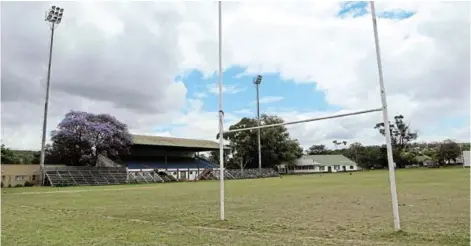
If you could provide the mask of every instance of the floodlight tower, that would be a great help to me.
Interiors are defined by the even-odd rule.
[[[262,81],[262,77],[261,75],[257,75],[253,82],[254,83],[256,87],[257,111],[257,123],[259,127],[260,125],[260,116],[259,97],[259,87]],[[259,169],[260,171],[262,167],[261,162],[261,129],[259,128],[257,129],[258,145],[258,159]]]
[[[45,151],[46,137],[47,125],[48,105],[50,90],[50,77],[51,71],[52,51],[53,47],[54,31],[58,24],[60,24],[63,16],[64,9],[57,6],[52,6],[47,12],[46,10],[46,15],[45,20],[49,26],[51,30],[49,53],[48,71],[47,74],[46,90],[43,121],[42,136],[41,151],[40,160],[41,178],[42,186],[44,183],[44,178],[45,180],[44,171]]]

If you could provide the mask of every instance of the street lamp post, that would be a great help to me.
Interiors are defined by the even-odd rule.
[[[50,77],[51,71],[52,53],[54,37],[54,31],[57,26],[61,22],[64,10],[64,9],[56,6],[52,6],[46,13],[45,21],[47,22],[51,30],[48,67],[46,87],[46,92],[44,108],[43,124],[42,133],[41,151],[40,160],[41,184],[44,185],[45,177],[44,167],[45,155],[46,134],[47,128],[47,123],[48,105],[50,90]]]
[[[259,97],[259,85],[260,85],[262,80],[262,76],[260,75],[259,75],[254,79],[253,83],[255,84],[256,88],[257,106],[257,123],[259,127],[260,125],[260,116]],[[257,129],[258,145],[258,159],[259,169],[260,171],[262,167],[261,160],[261,129],[259,128]]]

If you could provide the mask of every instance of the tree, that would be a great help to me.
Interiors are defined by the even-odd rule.
[[[220,154],[219,150],[214,150],[216,151],[210,151],[208,158],[211,162],[219,164],[220,162]],[[229,159],[230,150],[226,149],[224,149],[224,161],[226,168],[228,163]],[[230,146],[225,146],[226,148]]]
[[[38,152],[34,152],[33,157],[31,161],[31,164],[40,164],[40,151]]]
[[[14,153],[11,149],[7,148],[6,148],[4,144],[1,144],[1,163],[4,164],[18,164],[19,162],[19,161],[16,157]]]
[[[439,164],[449,163],[452,161],[456,162],[457,158],[461,157],[461,149],[459,145],[455,142],[451,140],[445,140],[439,145],[437,153],[436,153]]]
[[[261,129],[261,151],[262,167],[273,167],[284,162],[290,164],[294,163],[296,159],[302,156],[303,150],[297,140],[291,139],[288,131],[285,126],[277,126]],[[234,156],[238,153],[244,153],[244,159],[250,157],[250,159],[247,164],[247,168],[254,168],[258,167],[258,154],[257,131],[254,130],[247,131],[231,132],[224,135],[224,139],[229,140],[230,144],[229,145]],[[244,117],[240,121],[229,128],[231,130],[257,126],[257,119]],[[281,123],[285,122],[280,117],[273,115],[268,115],[262,114],[260,120],[262,125],[268,125]],[[219,139],[219,134],[217,136]]]
[[[392,125],[389,121],[390,126],[391,142],[393,149],[393,157],[397,167],[403,167],[407,164],[407,160],[406,160],[401,157],[401,153],[405,150],[410,142],[416,140],[419,133],[411,131],[409,126],[404,122],[404,118],[402,115],[394,116],[394,122]],[[379,130],[380,134],[385,135],[385,126],[383,122],[376,124],[374,128]]]
[[[323,155],[328,154],[329,151],[327,150],[325,145],[313,145],[307,150],[307,154],[310,155]]]
[[[246,152],[247,150],[243,148],[239,148],[239,152],[234,153],[233,160],[234,163],[237,164],[240,169],[242,174],[243,174],[244,170],[247,165],[252,159],[252,157]]]
[[[66,165],[86,165],[95,166],[99,155],[103,155],[113,160],[118,160],[120,156],[127,155],[132,144],[132,138],[125,124],[119,122],[116,118],[106,114],[93,114],[85,112],[75,111],[71,111],[65,115],[65,117],[59,124],[56,130],[52,132],[52,142],[53,140],[52,150],[53,154],[64,160]]]
[[[336,147],[343,144],[345,147],[347,143],[347,141],[342,141],[334,140],[333,143],[334,144],[336,149],[338,148]]]

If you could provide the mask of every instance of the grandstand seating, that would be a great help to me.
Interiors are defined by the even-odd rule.
[[[45,167],[46,179],[51,186],[60,186],[83,185],[92,185],[123,184],[127,183],[127,172],[126,168],[119,168],[97,167],[73,167],[69,166],[61,167]]]
[[[53,186],[64,186],[87,185],[106,185],[115,184],[138,183],[145,183],[166,182],[177,181],[174,177],[165,173],[160,175],[154,171],[150,171],[128,172],[126,168],[92,167],[80,167],[67,166],[63,167],[46,167],[45,171],[47,183]]]
[[[46,178],[46,182],[52,186],[64,186],[87,185],[106,185],[115,184],[138,183],[146,183],[167,182],[178,181],[175,177],[165,171],[156,169],[149,170],[129,171],[125,168],[121,167],[75,167],[71,166],[57,167],[46,167],[45,170]],[[225,179],[247,179],[256,178],[279,177],[279,175],[275,170],[268,168],[263,169],[246,169],[243,171],[235,169],[225,169]],[[208,167],[198,176],[197,180],[214,180],[219,179],[219,171]]]
[[[274,170],[270,168],[264,168],[260,170],[258,169],[246,169],[242,171],[238,169],[226,169],[224,174],[224,178],[227,179],[248,179],[259,178],[278,177],[281,175],[280,174]],[[219,179],[219,171],[217,170],[211,169],[207,169],[199,175],[199,179],[204,180],[208,180]]]

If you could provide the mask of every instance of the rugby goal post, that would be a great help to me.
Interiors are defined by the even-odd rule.
[[[224,126],[223,122],[224,118],[223,110],[222,87],[222,31],[222,2],[218,0],[218,56],[219,98],[219,135],[220,163],[219,173],[220,189],[220,220],[225,220],[224,189],[224,152],[223,134],[226,133],[242,131],[265,128],[286,125],[290,125],[310,122],[350,116],[381,111],[383,114],[383,121],[385,129],[385,139],[387,150],[387,156],[389,172],[389,177],[394,223],[395,230],[400,231],[400,224],[398,204],[395,176],[395,167],[393,159],[388,111],[386,93],[384,85],[380,51],[374,2],[370,1],[371,14],[372,18],[377,63],[378,69],[380,93],[382,106],[383,107],[379,108],[329,116],[296,121],[252,127],[224,131]]]

